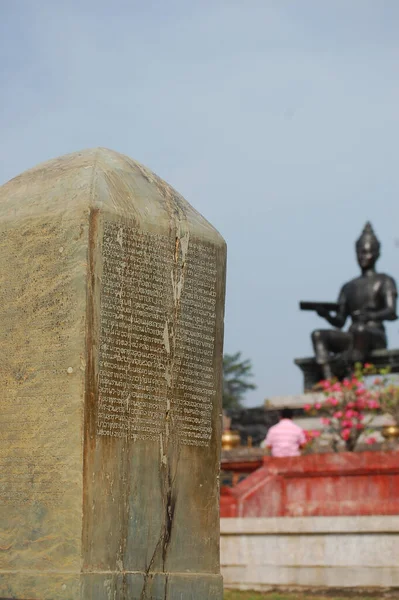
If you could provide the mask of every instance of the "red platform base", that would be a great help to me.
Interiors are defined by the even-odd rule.
[[[222,488],[220,505],[221,517],[323,516],[376,515],[392,515],[399,514],[399,452],[382,452],[375,452],[318,454],[288,458],[279,458],[265,457],[262,466],[233,488]]]

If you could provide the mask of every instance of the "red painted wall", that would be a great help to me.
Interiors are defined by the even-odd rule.
[[[298,457],[284,458],[265,457],[262,466],[233,488],[221,488],[221,517],[317,516],[340,515],[379,515],[399,514],[399,452],[362,452],[351,453],[316,454]]]

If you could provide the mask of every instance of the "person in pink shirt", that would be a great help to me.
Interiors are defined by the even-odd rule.
[[[272,456],[277,457],[282,457],[299,456],[301,448],[306,442],[304,431],[292,421],[293,415],[293,411],[288,408],[284,408],[281,412],[280,422],[270,428],[265,439],[260,446],[270,448]]]

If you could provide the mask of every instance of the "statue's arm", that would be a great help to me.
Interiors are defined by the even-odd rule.
[[[334,327],[341,329],[345,324],[347,317],[347,315],[345,309],[340,309],[336,315],[331,315],[328,311],[328,313],[325,317],[328,322]]]
[[[338,301],[339,309],[336,314],[337,315],[332,315],[331,312],[325,309],[318,311],[318,315],[326,319],[328,323],[334,327],[341,329],[345,325],[348,315],[347,306],[347,302],[345,290],[345,286],[343,287],[339,295]]]
[[[389,277],[384,284],[383,289],[384,301],[385,307],[377,311],[372,311],[369,316],[374,320],[380,321],[387,320],[397,320],[397,290],[395,281]]]

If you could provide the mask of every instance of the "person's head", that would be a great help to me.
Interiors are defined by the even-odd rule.
[[[362,270],[373,268],[380,255],[380,243],[375,234],[371,224],[367,222],[360,237],[356,242],[356,251],[358,263]]]
[[[292,419],[293,417],[293,410],[289,408],[283,408],[281,411],[281,419]]]

